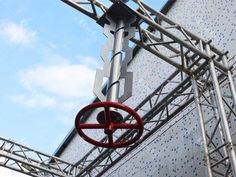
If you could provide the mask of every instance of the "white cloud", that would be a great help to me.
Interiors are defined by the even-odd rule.
[[[30,177],[27,175],[25,175],[21,173],[15,172],[6,168],[4,168],[0,167],[0,177]]]
[[[52,51],[50,46],[47,46],[49,47],[43,48],[43,54],[42,59],[43,59],[41,63],[40,62],[40,66],[50,66],[57,65],[55,66],[60,65],[70,65],[70,61],[66,58],[56,53],[53,52],[55,51]]]
[[[27,25],[25,22],[22,21],[18,24],[13,22],[9,22],[1,23],[0,26],[0,36],[1,36],[10,43],[13,44],[17,44],[25,46],[29,46],[33,43],[36,38],[36,32],[32,31]]]
[[[20,71],[18,76],[19,78],[19,82],[24,89],[23,92],[13,96],[11,96],[11,100],[15,103],[22,106],[30,108],[47,108],[54,109],[62,111],[66,111],[66,113],[70,113],[80,108],[90,101],[94,96],[92,91],[95,74],[95,70],[93,66],[89,65],[88,61],[97,61],[91,57],[82,57],[88,62],[81,62],[81,64],[70,64],[68,60],[57,55],[50,55],[54,58],[59,58],[58,62],[54,62],[54,64],[51,62],[38,65],[31,68]],[[67,126],[69,121],[67,119],[67,114],[60,120]]]
[[[56,104],[56,100],[53,98],[46,95],[40,94],[28,94],[30,95],[18,94],[20,95],[16,95],[12,97],[12,98],[14,102],[19,104],[22,105],[29,107],[39,107],[37,106],[44,107],[51,107],[55,105]]]
[[[27,90],[32,92],[40,90],[57,96],[66,98],[70,97],[85,98],[90,98],[92,90],[95,73],[94,70],[85,65],[78,65],[66,64],[62,65],[56,65],[46,66],[40,65],[34,68],[20,72],[20,82]]]
[[[98,68],[102,66],[102,59],[100,58],[96,58],[89,56],[79,56],[81,55],[77,56],[77,57],[81,64],[88,66],[90,66],[92,68]]]

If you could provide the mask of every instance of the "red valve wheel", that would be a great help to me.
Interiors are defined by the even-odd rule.
[[[102,147],[111,148],[116,148],[125,147],[137,141],[141,136],[143,132],[143,124],[142,120],[138,114],[132,109],[129,107],[125,105],[114,102],[97,102],[89,105],[83,108],[77,115],[75,121],[75,127],[79,135],[86,141],[94,145]],[[118,142],[114,142],[113,139],[113,133],[118,129],[136,129],[137,133],[133,138],[126,141]],[[88,124],[82,123],[80,121],[83,116],[87,111],[98,108],[101,108],[102,106],[105,110],[99,113],[97,118],[99,123],[95,124],[89,123]],[[100,142],[93,139],[87,136],[83,131],[83,129],[104,129],[104,133],[106,134],[108,138],[108,142]],[[122,110],[129,113],[135,119],[137,123],[132,123],[130,124],[121,122],[123,121],[122,115],[115,111],[114,112],[114,108]],[[118,117],[119,119],[118,121],[113,118],[112,115]],[[103,120],[100,120],[101,116],[105,116]],[[113,108],[113,110],[110,110],[110,108]]]

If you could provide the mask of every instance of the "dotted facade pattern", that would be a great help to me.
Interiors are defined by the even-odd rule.
[[[116,177],[169,177],[192,177],[196,176],[201,177],[206,176],[206,165],[204,159],[204,153],[201,134],[198,117],[193,103],[185,109],[137,148],[127,155],[114,166],[107,171],[103,176]],[[212,44],[223,51],[229,51],[229,64],[234,65],[236,61],[236,0],[177,0],[168,13],[167,16],[174,21],[180,24],[190,31],[196,34],[206,40],[212,40]],[[124,104],[128,105],[133,108],[137,105],[153,91],[171,74],[175,71],[175,68],[147,51],[141,49],[129,65],[128,70],[133,72],[134,81],[133,82],[133,96],[127,100]],[[77,162],[92,146],[76,135],[61,155],[60,157],[73,162]],[[232,130],[236,128],[236,118],[232,120],[231,127]],[[227,94],[228,90],[227,86],[222,86],[223,94]],[[211,114],[206,106],[204,110],[204,114]],[[95,118],[97,113],[93,113],[90,117],[91,120]],[[209,128],[213,128],[214,122],[209,123]],[[236,135],[232,137],[236,141]]]

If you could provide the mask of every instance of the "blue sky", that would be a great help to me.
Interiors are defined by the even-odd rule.
[[[102,33],[102,28],[89,18],[58,0],[21,0],[19,3],[14,0],[0,0],[0,89],[0,136],[8,138],[47,153],[52,154],[69,131],[73,126],[75,116],[82,107],[90,103],[94,96],[92,92],[94,77],[96,68],[103,66],[100,57],[100,51],[106,40]],[[166,0],[147,0],[146,3],[151,4],[156,8],[160,8]],[[0,177],[14,176],[13,172],[9,173],[5,170],[1,172],[2,168],[0,168]]]

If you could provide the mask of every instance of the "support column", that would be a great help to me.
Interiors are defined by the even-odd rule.
[[[117,24],[114,36],[114,42],[112,54],[111,65],[109,81],[107,89],[107,101],[116,102],[118,102],[119,94],[119,85],[120,85],[119,81],[121,72],[122,54],[123,43],[124,31],[124,24],[123,20],[119,20]]]
[[[224,108],[222,96],[220,90],[219,82],[218,81],[214,63],[212,59],[209,63],[211,76],[212,78],[213,85],[216,98],[217,107],[220,115],[222,128],[224,133],[224,137],[227,144],[227,150],[230,162],[233,175],[234,176],[236,176],[236,155],[233,146],[232,138],[230,133],[229,126],[226,114]],[[209,57],[210,55],[211,57],[210,49],[209,45],[206,45],[206,51]]]
[[[192,84],[194,95],[194,99],[198,116],[199,118],[200,125],[202,137],[202,141],[204,150],[206,165],[206,176],[209,177],[213,177],[212,175],[210,159],[209,158],[209,154],[207,144],[207,142],[205,134],[204,120],[202,110],[200,104],[199,93],[197,85],[197,83],[194,77],[192,79]]]
[[[229,83],[231,92],[234,105],[236,111],[236,93],[235,89],[232,75],[230,70],[227,71],[228,79]],[[225,66],[225,67],[229,68],[226,56],[224,56],[226,55],[222,56],[223,63]]]

